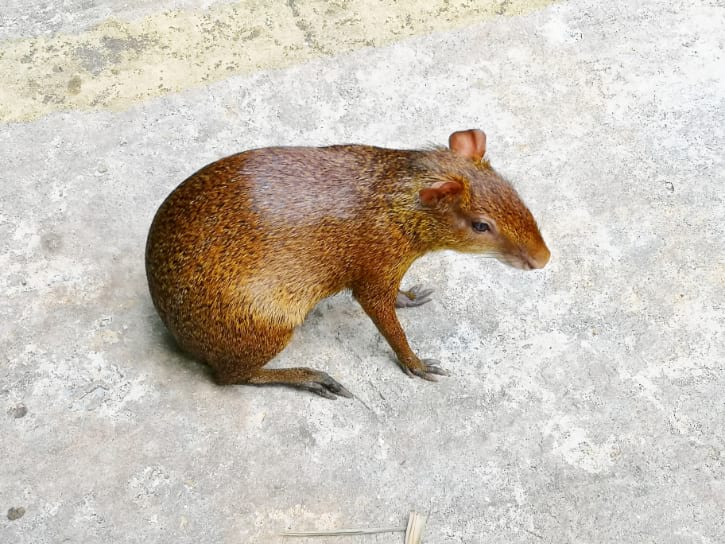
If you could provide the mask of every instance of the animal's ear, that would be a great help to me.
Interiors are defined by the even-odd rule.
[[[456,154],[470,159],[476,162],[480,162],[486,151],[486,136],[484,132],[478,129],[469,129],[471,130],[460,131],[452,133],[449,138],[449,148]]]
[[[447,181],[443,182],[437,182],[430,186],[419,191],[419,196],[421,204],[427,207],[433,207],[443,200],[448,197],[452,197],[461,193],[463,189],[463,187],[461,183],[457,181]]]

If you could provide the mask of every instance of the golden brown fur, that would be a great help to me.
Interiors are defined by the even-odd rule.
[[[147,240],[146,265],[151,296],[161,317],[182,348],[211,366],[220,383],[280,383],[307,388],[326,397],[350,394],[327,374],[309,369],[266,370],[262,367],[286,346],[294,330],[319,300],[348,287],[392,346],[404,370],[428,379],[445,372],[433,362],[421,360],[411,351],[394,311],[401,279],[414,260],[429,251],[446,248],[493,253],[510,264],[524,268],[540,267],[548,260],[548,252],[532,216],[511,186],[475,154],[485,152],[466,130],[453,150],[404,151],[352,145],[321,148],[270,148],[248,151],[212,163],[190,177],[169,195],[156,214]],[[483,219],[496,227],[495,234],[473,232],[470,222]],[[475,153],[464,148],[470,143]]]

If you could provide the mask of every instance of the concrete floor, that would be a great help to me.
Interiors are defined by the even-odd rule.
[[[0,10],[0,290],[0,543],[116,542],[282,542],[279,531],[404,525],[410,509],[429,514],[425,543],[719,543],[725,541],[725,134],[725,6],[718,0],[614,2],[482,2],[477,5],[397,2],[393,13],[363,2],[149,2],[73,1],[11,2]],[[329,372],[360,399],[331,401],[283,388],[217,387],[204,368],[175,350],[151,305],[144,276],[143,247],[151,216],[170,190],[199,167],[221,156],[261,145],[359,142],[399,148],[445,142],[451,131],[472,126],[487,130],[491,162],[514,182],[539,221],[554,257],[546,270],[527,274],[480,257],[444,252],[416,262],[404,283],[436,287],[433,303],[399,313],[411,343],[422,356],[440,358],[452,375],[436,384],[407,378],[392,361],[390,350],[350,295],[341,294],[319,304],[274,366],[309,366]],[[401,533],[296,542],[398,543]],[[227,21],[249,21],[241,35]]]

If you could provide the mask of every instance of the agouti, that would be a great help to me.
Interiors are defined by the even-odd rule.
[[[295,329],[321,299],[348,288],[388,341],[405,373],[435,381],[435,375],[447,375],[435,360],[421,359],[410,348],[394,307],[418,305],[428,300],[429,290],[399,291],[400,281],[411,264],[427,252],[444,249],[491,254],[506,264],[525,270],[543,268],[551,256],[534,219],[514,189],[484,160],[486,136],[480,129],[452,133],[448,147],[425,150],[396,150],[360,145],[321,147],[280,147],[251,150],[216,161],[189,177],[167,197],[155,215],[147,240],[146,269],[152,301],[165,324],[182,348],[211,367],[219,384],[283,384],[307,389],[325,397],[352,396],[345,388],[324,372],[307,368],[265,369],[265,364],[286,347]]]

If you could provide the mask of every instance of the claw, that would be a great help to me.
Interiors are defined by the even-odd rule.
[[[306,384],[305,388],[314,393],[328,399],[335,400],[337,395],[348,398],[353,398],[353,395],[342,385],[327,374],[323,372],[319,372],[319,376],[315,381],[311,381]]]
[[[416,285],[406,291],[400,290],[396,298],[396,307],[400,308],[413,307],[423,305],[431,300],[430,296],[433,292],[433,289],[425,289],[420,285]]]
[[[411,293],[417,298],[425,298],[430,296],[434,291],[434,289],[428,288],[427,289],[422,286],[418,284],[412,287],[409,291]]]
[[[353,398],[353,394],[346,389],[346,388],[336,381],[328,376],[329,382],[326,381],[323,385],[331,392],[337,395],[342,396],[348,398]]]
[[[414,375],[412,371],[404,364],[403,363],[399,363],[399,365],[400,367],[407,376],[412,378]]]
[[[403,363],[399,363],[404,372],[410,377],[417,376],[428,381],[437,382],[438,380],[437,376],[450,376],[449,372],[441,367],[439,361],[434,359],[421,359],[422,368],[410,368]]]
[[[450,374],[449,372],[441,367],[439,361],[434,359],[424,359],[422,361],[426,368],[426,373],[444,376],[449,376]]]
[[[325,387],[320,384],[312,382],[304,387],[311,392],[328,399],[332,400],[336,400],[337,397],[326,389]]]
[[[432,373],[430,374],[425,370],[419,370],[417,369],[412,372],[417,376],[428,381],[435,382],[439,381],[438,380]]]

